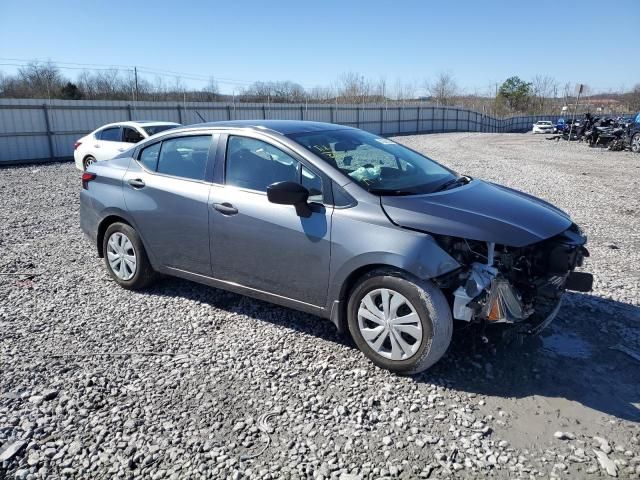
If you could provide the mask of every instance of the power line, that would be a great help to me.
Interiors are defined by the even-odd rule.
[[[34,59],[27,59],[0,57],[0,60],[20,63],[0,63],[2,65],[24,67],[32,63],[49,63],[61,69],[70,70],[85,70],[110,71],[122,69],[133,73],[135,69],[139,72],[166,77],[179,78],[195,81],[206,82],[210,81],[212,78],[218,83],[236,86],[248,86],[257,82],[253,80],[244,80],[227,77],[220,77],[213,75],[198,74],[175,71],[135,65],[110,64],[92,63],[68,62],[61,62],[52,60]],[[300,85],[304,88],[314,88],[307,85]]]
[[[182,78],[195,81],[209,81],[213,78],[216,82],[233,85],[244,86],[251,85],[254,81],[235,79],[227,77],[218,77],[213,75],[197,74],[132,65],[90,63],[68,62],[60,62],[51,60],[33,59],[24,59],[0,57],[0,60],[21,63],[0,63],[0,65],[24,67],[28,66],[32,63],[49,63],[61,69],[70,70],[94,70],[103,71],[124,70],[133,72],[137,69],[140,72],[167,77]]]

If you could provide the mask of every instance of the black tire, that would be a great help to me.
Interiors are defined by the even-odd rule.
[[[380,367],[397,373],[408,374],[418,373],[427,369],[436,363],[445,353],[448,348],[452,337],[453,323],[450,307],[443,293],[431,282],[417,279],[404,272],[390,269],[383,269],[373,271],[364,276],[356,285],[351,292],[347,307],[349,331],[360,350],[374,363]],[[401,294],[411,303],[419,317],[422,328],[422,341],[416,352],[408,358],[399,360],[393,360],[377,353],[365,340],[360,330],[358,322],[358,312],[362,299],[369,293],[382,288],[392,290]]]
[[[633,135],[633,136],[630,143],[631,143],[631,150],[635,153],[640,153],[640,133],[637,133]]]
[[[86,171],[89,165],[96,162],[95,158],[93,156],[89,155],[83,159],[83,167],[85,171]]]
[[[144,288],[152,284],[157,278],[157,273],[153,270],[141,240],[135,229],[128,225],[123,223],[116,222],[110,225],[106,231],[103,240],[103,248],[105,264],[110,275],[120,286],[126,289],[136,290]],[[122,279],[116,274],[110,265],[108,251],[108,244],[109,240],[114,233],[120,233],[126,236],[130,241],[132,245],[136,259],[136,267],[132,277],[128,279]]]

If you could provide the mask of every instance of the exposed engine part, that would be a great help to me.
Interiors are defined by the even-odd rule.
[[[468,305],[489,287],[492,281],[499,272],[495,267],[477,262],[473,262],[465,286],[460,286],[454,293],[453,317],[456,319],[470,321],[474,315],[475,310]]]
[[[467,305],[472,301],[474,297],[470,297],[461,285],[454,293],[453,318],[458,320],[471,321],[474,314],[474,310]]]
[[[590,291],[593,279],[590,274],[572,271],[590,254],[585,248],[586,238],[581,230],[574,224],[565,231],[549,239],[524,247],[514,247],[452,237],[438,237],[439,243],[461,264],[461,268],[438,279],[439,286],[451,294],[453,318],[469,322],[504,323],[520,323],[525,330],[538,330],[538,326],[548,324],[557,311],[557,307],[565,290]]]
[[[471,268],[464,287],[460,286],[454,293],[453,318],[460,320],[471,321],[474,315],[474,308],[468,306],[471,302],[486,290],[498,273],[498,270],[493,266],[495,249],[495,243],[491,242],[487,242],[487,264],[476,262],[472,263]],[[471,247],[465,242],[470,251]]]

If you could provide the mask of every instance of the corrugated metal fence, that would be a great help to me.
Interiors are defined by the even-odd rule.
[[[538,120],[556,120],[558,116],[525,116],[500,119],[469,110],[453,107],[440,107],[424,104],[408,104],[400,106],[389,106],[377,104],[350,105],[340,104],[306,104],[190,103],[152,102],[47,100],[29,99],[0,99],[0,163],[60,160],[72,157],[74,141],[104,124],[128,120],[147,120],[172,121],[187,125],[207,121],[246,119],[284,119],[328,122],[357,127],[381,135],[450,132],[512,132],[529,130],[532,123]]]

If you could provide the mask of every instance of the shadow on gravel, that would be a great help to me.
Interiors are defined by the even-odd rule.
[[[322,319],[316,316],[230,292],[175,278],[166,278],[144,292],[152,295],[173,297],[178,296],[189,300],[201,302],[231,313],[246,315],[253,318],[304,333],[351,348],[356,349],[355,345],[349,335],[341,335],[330,321]]]
[[[488,344],[481,343],[477,330],[465,328],[456,331],[450,348],[445,358],[429,370],[412,378],[418,383],[443,383],[455,390],[505,398],[522,398],[532,396],[555,397],[577,402],[587,407],[625,420],[640,421],[640,362],[624,353],[610,348],[621,344],[640,352],[640,308],[618,302],[584,294],[568,293],[557,319],[541,335],[508,342],[493,337]],[[176,279],[167,279],[147,292],[159,296],[177,296],[211,305],[222,310],[247,316],[304,333],[354,349],[355,345],[348,334],[340,335],[330,322],[317,317],[236,294]]]
[[[589,295],[569,293],[557,318],[540,336],[526,337],[521,341],[502,342],[494,339],[487,345],[482,345],[461,331],[457,332],[446,358],[430,370],[415,377],[416,381],[429,383],[434,376],[446,378],[449,388],[486,395],[517,399],[536,395],[559,398],[580,403],[584,406],[625,420],[640,421],[640,361],[611,347],[623,345],[640,353],[640,308],[626,304]]]

